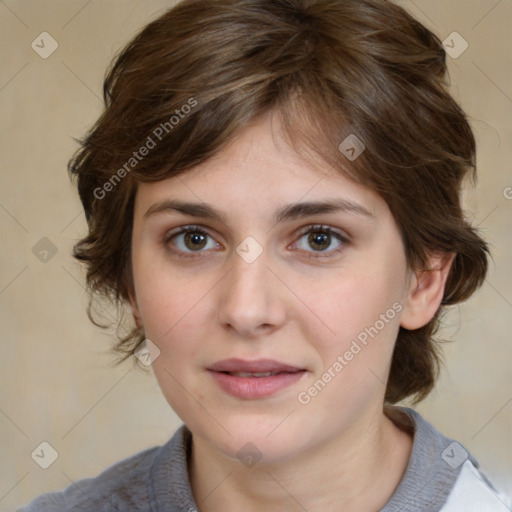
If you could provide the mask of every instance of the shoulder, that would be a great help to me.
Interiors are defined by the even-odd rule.
[[[396,425],[412,434],[413,438],[413,447],[406,471],[396,491],[382,512],[396,512],[404,510],[429,510],[443,512],[506,512],[511,510],[506,498],[497,491],[480,470],[477,460],[460,444],[452,439],[446,437],[439,432],[417,412],[408,408],[394,406],[385,411]]]
[[[512,501],[494,488],[493,486],[471,461],[468,458],[464,463],[458,477],[444,506],[440,512],[454,512],[462,510],[466,512],[506,512],[512,510]]]
[[[19,512],[54,512],[95,510],[99,511],[114,510],[121,502],[124,506],[131,505],[133,510],[144,510],[140,505],[147,501],[147,479],[155,458],[160,448],[155,447],[123,460],[111,466],[96,477],[80,480],[72,484],[64,490],[60,492],[45,494],[37,498]]]
[[[72,484],[62,491],[42,495],[17,512],[65,512],[84,511],[105,512],[115,510],[129,510],[135,512],[146,512],[150,510],[153,499],[153,486],[162,471],[171,472],[180,471],[173,460],[174,453],[182,447],[184,430],[182,426],[164,446],[158,446],[138,453],[112,465],[96,477],[80,480]]]

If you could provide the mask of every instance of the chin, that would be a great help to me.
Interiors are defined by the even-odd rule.
[[[299,453],[308,449],[314,442],[313,436],[307,434],[304,430],[304,425],[295,425],[287,419],[283,420],[287,415],[260,417],[251,417],[247,414],[226,419],[222,422],[229,435],[220,427],[212,429],[212,422],[199,424],[192,422],[187,424],[194,435],[201,437],[217,450],[233,460],[238,460],[250,467],[257,464],[261,467],[262,464],[271,465],[282,463],[295,456]]]

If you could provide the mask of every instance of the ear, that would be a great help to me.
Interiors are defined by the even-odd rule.
[[[136,296],[134,291],[130,291],[129,294],[129,298],[130,310],[131,308],[133,318],[136,325],[139,329],[143,328],[143,325],[139,308],[137,304]]]
[[[439,252],[434,254],[429,258],[427,270],[422,270],[414,271],[412,277],[407,298],[405,302],[400,325],[406,329],[413,330],[420,328],[427,324],[434,316],[437,311],[442,300],[446,283],[452,263],[455,257],[455,253],[443,253]]]

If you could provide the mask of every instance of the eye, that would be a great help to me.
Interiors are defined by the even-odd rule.
[[[308,257],[320,257],[329,256],[342,250],[344,245],[348,244],[348,240],[345,236],[329,227],[321,225],[314,226],[311,226],[300,233],[300,237],[294,248],[300,249],[310,253],[320,253],[318,254],[312,254]],[[321,253],[327,253],[325,255]]]
[[[179,230],[167,234],[165,238],[165,244],[167,245],[172,244],[179,252],[192,253],[202,252],[203,249],[211,249],[219,247],[218,243],[214,241],[212,237],[204,230],[197,226],[182,226]]]

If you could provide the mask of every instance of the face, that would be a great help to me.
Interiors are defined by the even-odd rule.
[[[299,158],[280,136],[278,120],[267,116],[247,128],[233,143],[214,158],[181,175],[160,182],[140,184],[136,196],[132,243],[135,296],[133,306],[147,336],[161,351],[153,363],[154,372],[167,401],[194,434],[232,458],[250,441],[268,461],[279,461],[342,435],[371,413],[382,414],[383,397],[393,349],[410,286],[410,276],[399,231],[384,199],[328,168],[314,168]]]

